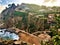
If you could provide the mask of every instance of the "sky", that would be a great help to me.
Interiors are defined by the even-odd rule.
[[[60,0],[0,0],[0,13],[4,8],[5,10],[5,7],[9,4],[13,3],[17,4],[26,3],[35,4],[39,5],[52,6],[60,6]]]

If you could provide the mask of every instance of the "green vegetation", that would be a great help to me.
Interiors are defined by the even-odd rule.
[[[14,14],[14,16],[19,16],[23,17],[27,16],[27,13],[23,12],[21,12],[15,11]]]
[[[52,41],[54,45],[60,45],[60,36],[58,35],[56,35],[52,37]]]
[[[38,13],[40,9],[40,6],[39,5],[31,4],[26,4],[26,5],[30,10],[29,11],[31,12]]]

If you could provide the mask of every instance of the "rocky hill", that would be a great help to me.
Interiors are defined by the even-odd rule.
[[[18,3],[17,7],[13,2],[13,4],[9,4],[8,7],[7,9],[6,7],[6,9],[2,11],[1,15],[3,15],[3,19],[5,19],[5,17],[8,18],[6,17],[12,16],[13,16],[13,15],[15,11],[22,12],[28,12],[26,13],[31,12],[37,14],[41,14],[48,13],[52,13],[56,12],[54,13],[60,12],[60,8],[59,10],[60,7],[55,7],[57,6],[51,7],[41,6],[34,4],[30,4],[22,3],[20,6]]]
[[[21,5],[18,4],[18,5],[16,5],[14,3],[13,4],[10,4],[8,5],[8,8],[6,8],[5,10],[3,10],[1,14],[2,15],[2,18],[6,23],[7,24],[7,27],[11,27],[11,26],[17,26],[18,28],[25,28],[26,29],[28,27],[28,25],[30,25],[34,27],[34,29],[31,30],[35,30],[36,24],[38,27],[37,29],[40,28],[40,29],[44,27],[42,25],[41,28],[40,28],[40,25],[38,26],[38,23],[40,23],[41,24],[42,22],[45,23],[42,21],[41,20],[44,20],[44,17],[45,15],[51,14],[51,13],[56,14],[57,13],[57,14],[60,13],[59,9],[60,7],[46,7],[46,6],[39,6],[39,5],[35,5],[35,4],[26,4],[26,3],[23,3]],[[10,25],[8,25],[8,23],[10,23]],[[40,17],[41,19],[39,19]],[[20,21],[19,19],[21,19]],[[39,22],[40,20],[41,22]],[[31,27],[29,27],[30,29]],[[18,22],[16,23],[16,22]],[[17,23],[19,23],[17,24]],[[42,18],[41,17],[42,17]],[[39,19],[39,20],[38,20]],[[38,21],[38,22],[37,21]],[[37,23],[37,24],[36,23]],[[34,31],[33,32],[34,32]]]

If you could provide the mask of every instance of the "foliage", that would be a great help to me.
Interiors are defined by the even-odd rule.
[[[21,29],[22,23],[23,22],[17,22],[19,23],[15,25],[17,29],[18,28]]]
[[[23,17],[27,15],[28,14],[24,12],[20,12],[16,11],[14,12],[14,16],[23,16]]]
[[[33,13],[39,12],[40,8],[40,6],[39,5],[31,4],[26,4],[27,6],[30,10],[30,12],[35,12]]]
[[[60,36],[58,35],[56,35],[52,37],[53,44],[56,45],[60,45]]]
[[[50,28],[51,34],[49,35],[54,36],[58,34],[56,28],[52,28],[51,30]]]
[[[29,33],[31,33],[35,32],[36,28],[36,26],[32,23],[30,24],[28,25],[30,25],[29,28]]]
[[[56,16],[55,20],[57,24],[56,25],[57,30],[59,27],[60,29],[60,16]]]
[[[28,19],[27,18],[28,14],[24,12],[21,12],[15,11],[14,14],[15,17],[20,16],[22,17],[22,21],[18,21],[18,24],[15,25],[16,27],[21,29],[22,25],[23,22],[25,26],[26,24],[27,26]]]
[[[58,30],[60,27],[60,14],[59,16],[55,16],[55,20],[56,24],[51,28],[50,29],[51,32],[53,45],[60,45],[60,35]]]

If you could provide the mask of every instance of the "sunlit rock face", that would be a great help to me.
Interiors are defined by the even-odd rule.
[[[5,31],[7,30],[5,29],[0,29],[0,38],[6,39],[17,40],[19,39],[19,36],[17,34]]]
[[[51,40],[51,36],[47,34],[41,34],[37,36],[42,40],[40,41],[47,42]]]

